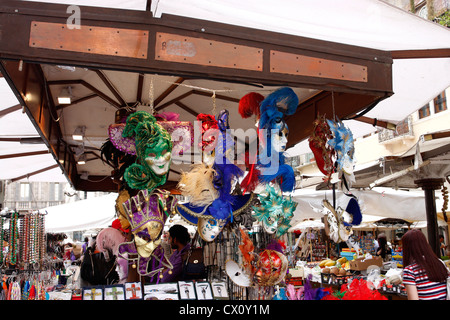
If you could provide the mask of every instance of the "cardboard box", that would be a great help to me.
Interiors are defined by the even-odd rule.
[[[349,261],[350,269],[358,271],[365,270],[370,266],[373,265],[379,266],[380,268],[383,266],[383,262],[382,258],[378,256],[375,256],[370,259],[364,260],[364,258],[358,258],[354,260]]]
[[[299,268],[290,268],[289,270],[289,274],[293,275],[291,276],[294,277],[303,278],[304,276],[304,271],[303,267]]]

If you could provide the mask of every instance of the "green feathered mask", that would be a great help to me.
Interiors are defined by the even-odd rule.
[[[275,188],[267,184],[266,189],[267,195],[258,195],[260,202],[260,206],[253,206],[253,207],[257,220],[262,223],[267,233],[276,233],[276,236],[279,237],[286,233],[291,226],[290,222],[293,217],[295,210],[297,206],[297,202],[294,202],[291,197],[284,197],[281,192],[276,192]]]
[[[172,149],[173,145],[170,134],[157,122],[155,117],[144,111],[138,111],[128,116],[122,136],[133,138],[134,136],[136,149],[137,161],[126,169],[124,174],[124,178],[130,188],[141,190],[145,189],[152,190],[157,187],[165,184],[172,157]]]

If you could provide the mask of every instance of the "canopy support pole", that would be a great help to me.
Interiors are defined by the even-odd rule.
[[[415,180],[414,182],[417,186],[423,188],[425,195],[425,199],[427,222],[427,229],[428,241],[433,251],[440,258],[440,253],[438,233],[437,215],[436,208],[435,194],[434,190],[440,189],[444,182],[444,178],[431,178],[429,179],[425,179]]]

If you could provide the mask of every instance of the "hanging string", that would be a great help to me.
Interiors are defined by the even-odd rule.
[[[216,115],[216,91],[213,91],[212,99],[213,103],[213,110],[212,114],[215,115]]]
[[[212,89],[193,85],[189,85],[184,83],[179,83],[171,81],[163,80],[158,79],[157,81],[161,83],[165,83],[178,86],[196,90],[212,93],[216,92],[217,93],[234,93],[232,92],[248,93],[249,89],[240,89],[236,90],[228,89]],[[256,92],[271,92],[273,91],[272,87],[271,89],[267,88],[268,89],[251,89],[251,91]]]
[[[150,112],[153,116],[154,114],[154,78],[152,74],[150,81],[149,93],[150,107]]]
[[[333,116],[333,120],[336,121],[335,107],[334,96],[334,91],[332,91],[332,104]]]

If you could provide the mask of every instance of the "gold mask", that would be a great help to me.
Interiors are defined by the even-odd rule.
[[[137,250],[140,256],[148,258],[156,248],[161,242],[160,235],[163,228],[162,224],[156,221],[150,221],[138,229],[133,233],[135,237],[135,242]],[[150,238],[150,240],[145,239],[139,236],[138,237],[138,233],[146,229],[147,233]]]

